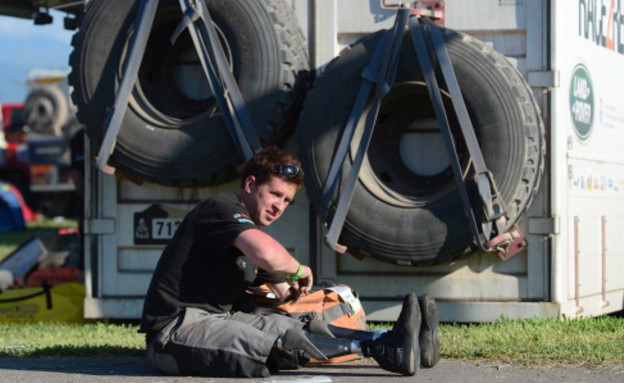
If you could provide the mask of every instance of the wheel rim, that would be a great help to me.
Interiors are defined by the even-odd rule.
[[[449,156],[433,110],[425,84],[421,82],[407,82],[393,86],[389,93],[383,99],[367,154],[360,176],[361,183],[380,199],[392,205],[421,207],[440,199],[457,189]],[[467,156],[463,143],[457,139],[459,128],[454,118],[448,117],[464,176],[468,168]],[[443,91],[442,95],[447,111],[451,108],[450,96]],[[357,134],[361,134],[365,121],[360,121]],[[397,157],[388,153],[400,153]],[[352,146],[352,153],[356,149]]]
[[[217,114],[219,110],[191,38],[188,31],[183,31],[173,45],[169,41],[181,17],[178,9],[174,8],[160,9],[156,16],[152,30],[139,71],[137,81],[129,99],[129,105],[133,111],[147,122],[157,127],[177,129],[195,125]],[[232,52],[223,33],[218,26],[214,25],[231,71],[233,65]],[[121,62],[125,62],[126,53],[124,49]],[[121,74],[122,65],[117,73]],[[125,49],[130,45],[126,42]]]

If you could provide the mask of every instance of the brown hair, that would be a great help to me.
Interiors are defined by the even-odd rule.
[[[275,146],[271,146],[263,149],[255,154],[250,161],[247,162],[242,172],[242,185],[244,185],[246,179],[251,175],[255,176],[257,185],[259,185],[270,181],[271,177],[277,177],[282,179],[288,183],[295,184],[298,190],[303,184],[303,174],[301,162],[292,154]],[[289,176],[275,173],[272,169],[281,165],[291,165],[300,170],[295,176]]]

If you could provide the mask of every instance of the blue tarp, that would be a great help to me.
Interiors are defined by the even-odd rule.
[[[0,182],[0,232],[10,232],[24,230],[26,226],[19,198],[14,193],[7,183]]]

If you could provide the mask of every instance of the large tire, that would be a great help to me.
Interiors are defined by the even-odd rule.
[[[29,128],[31,132],[44,135],[62,136],[63,132],[63,127],[68,121],[70,116],[68,99],[64,92],[59,88],[55,86],[43,86],[32,90],[28,95],[24,104],[24,109],[25,123]]]
[[[227,130],[204,76],[188,32],[184,32],[172,46],[169,39],[182,17],[178,0],[161,0],[136,83],[110,161],[117,171],[134,180],[144,180],[174,186],[201,186],[222,183],[237,176],[236,168],[242,161]],[[263,145],[280,144],[293,129],[307,86],[309,70],[305,42],[291,6],[283,0],[211,0],[206,2],[221,39],[233,72]],[[104,123],[107,113],[113,104],[128,43],[133,31],[138,1],[120,0],[92,0],[73,42],[74,50],[70,57],[71,72],[69,79],[74,88],[72,98],[78,109],[77,116],[86,127],[88,135],[99,146],[103,138]]]
[[[469,253],[472,238],[434,114],[410,38],[405,34],[396,81],[383,101],[340,240],[354,256],[371,256],[392,263],[414,265],[447,263]],[[545,147],[543,122],[530,89],[520,74],[503,56],[475,38],[450,30],[444,30],[444,38],[487,165],[492,172],[509,217],[508,226],[513,225],[527,208],[537,188],[543,171]],[[346,123],[362,80],[362,74],[380,37],[380,33],[367,36],[346,50],[328,66],[308,95],[297,132],[299,153],[306,169],[306,189],[313,202],[320,203],[322,190],[341,131]],[[462,143],[457,118],[449,117],[466,180],[472,175],[466,147]],[[354,151],[353,146],[342,170],[342,185],[350,169]],[[336,197],[329,206],[328,221],[335,211]],[[449,96],[445,93],[446,110],[453,115]]]

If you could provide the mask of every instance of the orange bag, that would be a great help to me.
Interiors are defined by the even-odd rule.
[[[299,296],[293,292],[282,300],[270,299],[271,291],[264,285],[250,290],[250,294],[258,307],[293,317],[298,319],[307,320],[318,318],[336,326],[359,330],[366,330],[366,319],[365,312],[358,297],[357,292],[347,285],[339,285],[315,291],[306,296]],[[311,358],[311,363],[338,363],[356,359],[360,356],[354,354],[337,357],[331,358],[327,361],[319,361]]]

